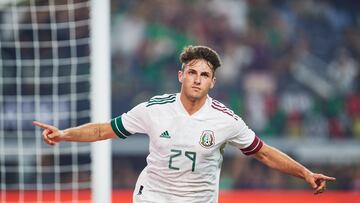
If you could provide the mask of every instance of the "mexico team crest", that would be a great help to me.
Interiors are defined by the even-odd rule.
[[[209,130],[204,130],[206,131],[203,131],[201,136],[200,139],[200,145],[205,148],[209,148],[213,146],[215,143],[215,139],[214,132]]]

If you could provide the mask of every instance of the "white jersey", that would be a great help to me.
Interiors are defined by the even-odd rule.
[[[149,154],[147,158],[147,165],[139,176],[134,192],[133,202],[174,203],[185,202],[192,203],[216,203],[218,199],[218,194],[220,171],[223,159],[222,154],[223,147],[228,143],[234,145],[247,155],[255,153],[261,148],[262,142],[246,125],[243,120],[222,104],[208,96],[205,105],[191,116],[187,113],[180,100],[180,93],[152,97],[148,102],[141,103],[128,112],[110,121],[114,132],[121,138],[125,138],[135,133],[146,133],[149,137]]]

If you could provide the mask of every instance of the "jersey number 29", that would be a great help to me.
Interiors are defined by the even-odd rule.
[[[181,156],[182,152],[182,150],[175,149],[171,149],[172,154],[170,156],[169,161],[169,165],[168,165],[170,169],[176,170],[180,170],[180,168],[176,167],[175,167],[172,165],[173,161],[173,159],[179,156]],[[186,151],[185,152],[185,156],[192,161],[192,171],[193,173],[195,169],[196,157],[196,152]]]

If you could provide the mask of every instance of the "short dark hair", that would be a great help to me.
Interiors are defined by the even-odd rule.
[[[194,46],[190,45],[185,47],[184,48],[179,58],[181,63],[182,63],[182,70],[184,70],[186,64],[195,59],[202,59],[206,60],[209,64],[214,74],[216,70],[216,69],[220,67],[221,63],[220,58],[216,51],[208,47],[204,46]]]

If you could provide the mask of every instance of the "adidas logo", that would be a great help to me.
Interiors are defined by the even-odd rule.
[[[167,130],[165,131],[159,135],[161,136],[159,137],[166,138],[171,138]]]

